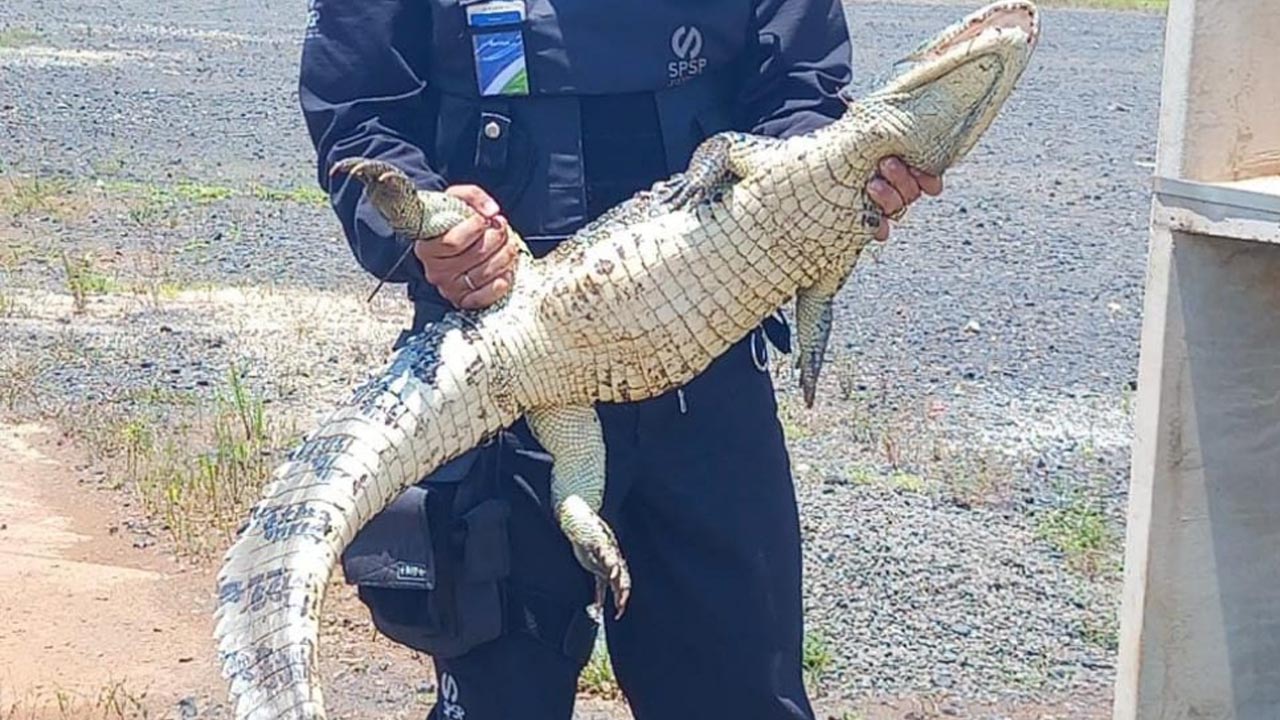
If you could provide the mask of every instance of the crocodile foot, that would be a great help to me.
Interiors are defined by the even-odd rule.
[[[583,499],[573,494],[562,502],[559,509],[559,523],[571,544],[573,552],[579,563],[596,577],[595,608],[602,613],[607,590],[612,592],[616,609],[615,619],[620,619],[625,611],[629,597],[631,584],[629,572],[612,529]]]
[[[385,161],[354,157],[338,161],[330,168],[330,178],[343,174],[349,174],[364,184],[371,203],[397,233],[411,240],[425,240],[430,238],[434,232],[426,227],[425,209],[413,181],[403,171]]]

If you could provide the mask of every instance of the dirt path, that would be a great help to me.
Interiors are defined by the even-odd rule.
[[[212,720],[226,717],[209,638],[211,568],[179,565],[160,545],[136,548],[121,501],[123,495],[98,485],[81,453],[55,431],[36,423],[0,423],[0,619],[0,714],[0,720],[160,718]],[[337,585],[331,593],[324,637],[328,655],[322,661],[335,717],[424,718],[434,693],[427,661],[374,636],[352,596]],[[818,701],[819,717],[888,720],[959,717],[1040,720],[1103,718],[1108,700],[1086,692],[1066,703],[990,708],[911,700],[867,702],[854,706]],[[581,698],[576,716],[580,720],[620,720],[631,716],[617,703]]]
[[[78,720],[130,718],[189,720],[220,720],[228,716],[222,701],[223,686],[212,661],[211,627],[213,567],[181,565],[159,544],[137,547],[120,494],[99,485],[82,453],[52,429],[41,424],[0,422],[0,619],[0,720]],[[340,583],[330,590],[323,638],[327,650],[321,664],[335,717],[424,718],[435,693],[428,661],[373,635],[363,610]],[[624,717],[616,704],[583,699],[577,716],[583,720],[606,720]]]
[[[37,424],[0,424],[0,616],[7,620],[0,627],[0,717],[114,717],[147,707],[149,716],[182,712],[180,703],[194,688],[210,686],[217,680],[208,658],[207,589],[200,574],[188,572],[154,552],[138,551],[120,525],[108,496],[86,483],[73,449],[58,443],[57,434]],[[122,712],[112,708],[113,697]]]

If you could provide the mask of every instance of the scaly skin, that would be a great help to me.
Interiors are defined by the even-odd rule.
[[[896,155],[922,170],[939,175],[966,155],[992,122],[1027,64],[1039,32],[1034,5],[1013,0],[979,10],[922,45],[909,58],[915,64],[876,92],[850,103],[845,116],[810,134],[781,140],[728,132],[708,139],[691,160],[690,169],[623,203],[539,260],[523,251],[508,296],[483,312],[457,311],[409,342],[344,402],[279,467],[227,556],[220,576],[216,636],[237,719],[324,718],[323,700],[314,673],[320,607],[337,558],[355,533],[406,487],[523,417],[553,458],[552,494],[556,516],[580,563],[597,578],[597,604],[610,592],[620,618],[632,587],[625,560],[610,527],[599,517],[605,486],[605,447],[594,405],[651,398],[684,385],[794,296],[797,303],[797,357],[806,404],[813,401],[833,316],[830,305],[883,218],[864,190],[880,158]],[[426,243],[471,214],[463,203],[442,193],[416,191],[404,173],[383,162],[354,158],[337,163],[332,174],[362,181],[372,202],[401,236]]]

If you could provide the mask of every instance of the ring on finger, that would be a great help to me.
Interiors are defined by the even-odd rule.
[[[462,278],[467,287],[472,291],[476,291],[476,288],[469,276],[469,271],[462,273]]]

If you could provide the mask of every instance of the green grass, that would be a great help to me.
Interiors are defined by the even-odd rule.
[[[174,194],[181,199],[200,204],[206,204],[231,198],[236,193],[233,189],[228,187],[198,183],[179,183],[173,187]]]
[[[119,424],[115,440],[122,453],[124,477],[135,486],[149,515],[160,520],[178,547],[191,555],[205,555],[224,545],[268,479],[282,449],[293,443],[296,433],[283,431],[265,415],[264,402],[243,383],[239,370],[233,366],[227,373],[225,384],[217,389],[211,403],[161,392],[133,394],[134,410]]]
[[[588,695],[605,699],[618,699],[622,694],[612,667],[610,657],[605,643],[601,642],[594,647],[591,656],[579,676],[578,683],[578,692]]]
[[[129,688],[123,681],[116,681],[102,687],[92,694],[73,692],[61,688],[27,693],[24,698],[7,700],[0,705],[0,720],[118,720],[153,717],[147,691]]]
[[[103,295],[119,290],[120,286],[115,280],[98,270],[91,255],[87,254],[73,260],[64,250],[61,255],[67,287],[72,296],[75,313],[82,313],[86,309],[88,295]]]
[[[0,48],[16,48],[27,47],[36,44],[40,41],[40,37],[38,33],[29,29],[18,27],[0,29]]]
[[[1064,554],[1070,566],[1089,575],[1096,573],[1108,566],[1107,557],[1117,541],[1098,502],[1090,500],[1086,495],[1079,495],[1065,506],[1048,511],[1038,520],[1036,536]]]
[[[317,207],[327,207],[329,203],[329,196],[318,188],[312,187],[302,187],[286,189],[256,186],[251,191],[251,195],[260,200],[271,202],[289,202]]]
[[[35,215],[62,218],[71,212],[74,208],[71,183],[63,178],[19,177],[0,177],[0,215],[5,215],[17,219]]]
[[[802,668],[805,681],[812,693],[816,689],[834,661],[834,657],[827,639],[818,632],[809,632],[804,636],[802,650]]]

